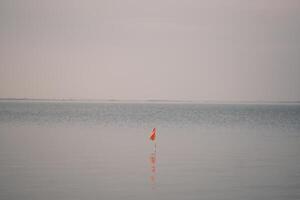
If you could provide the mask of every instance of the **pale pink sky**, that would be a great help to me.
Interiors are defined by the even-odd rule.
[[[41,1],[37,0],[1,0],[0,8],[0,98],[70,98],[93,99],[140,99],[221,100],[251,100],[296,101],[300,99],[300,0],[183,0],[179,1],[169,0],[88,0],[84,1],[56,0]]]

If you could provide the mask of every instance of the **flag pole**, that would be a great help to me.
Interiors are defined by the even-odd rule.
[[[154,152],[156,152],[156,128],[153,128],[153,129],[150,136],[150,141],[151,139],[154,143]]]

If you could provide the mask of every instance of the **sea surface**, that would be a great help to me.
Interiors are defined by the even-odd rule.
[[[137,103],[107,102],[0,101],[0,200],[108,200],[112,199],[129,200],[193,200],[300,200],[300,104],[200,104],[173,102],[141,102]],[[149,140],[149,134],[155,126],[157,130],[156,149],[154,142]]]

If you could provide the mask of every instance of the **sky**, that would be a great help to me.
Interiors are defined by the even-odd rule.
[[[294,0],[150,0],[47,0],[0,0],[0,98],[86,99],[97,99],[144,100],[151,99],[180,100],[253,101],[300,101],[300,0]]]

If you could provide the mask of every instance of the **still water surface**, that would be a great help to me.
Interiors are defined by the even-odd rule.
[[[85,199],[120,199],[125,200],[146,199],[196,199],[215,200],[262,199],[267,200],[300,199],[300,105],[242,105],[159,103],[113,103],[59,102],[11,102],[0,102],[0,199],[45,200],[60,199],[64,200]],[[154,126],[158,131],[156,151],[153,143],[147,139]]]

